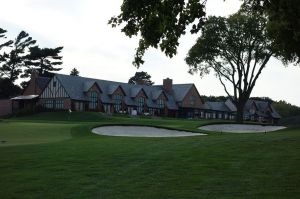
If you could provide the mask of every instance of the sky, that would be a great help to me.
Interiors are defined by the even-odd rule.
[[[188,72],[188,67],[184,61],[189,49],[194,45],[198,35],[187,34],[180,38],[180,43],[177,55],[171,59],[165,56],[160,50],[152,49],[147,51],[144,58],[145,62],[139,69],[135,68],[132,64],[134,53],[138,43],[138,38],[127,38],[120,30],[120,28],[112,28],[107,23],[111,17],[120,13],[121,0],[106,1],[102,0],[0,0],[0,27],[8,31],[7,35],[9,39],[14,39],[21,30],[28,32],[37,42],[40,47],[48,47],[52,48],[60,46],[64,47],[62,52],[63,60],[63,69],[58,73],[69,74],[72,68],[76,67],[79,71],[81,76],[114,81],[125,82],[138,71],[145,71],[150,74],[155,84],[162,84],[163,79],[168,77],[172,79],[174,84],[185,83],[194,83],[201,95],[227,95],[216,77],[212,74],[201,78],[196,74],[191,76]],[[292,104],[300,106],[300,67],[292,65],[285,66],[278,60],[272,58],[269,62],[259,78],[251,96],[266,96],[276,100],[284,100]],[[227,16],[237,11],[241,3],[239,0],[207,0],[206,11],[207,15]]]

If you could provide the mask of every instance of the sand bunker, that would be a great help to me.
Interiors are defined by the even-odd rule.
[[[199,127],[199,129],[209,131],[222,132],[241,133],[255,133],[268,132],[280,130],[285,128],[287,127],[281,126],[268,126],[258,125],[240,124],[217,124],[213,125],[208,125]]]
[[[184,131],[171,130],[160,128],[153,127],[139,126],[101,126],[103,127],[99,127],[92,129],[93,133],[101,135],[116,136],[137,137],[179,137],[192,136],[207,135],[205,134],[199,133],[195,133]]]

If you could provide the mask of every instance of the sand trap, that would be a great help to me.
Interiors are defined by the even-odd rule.
[[[281,126],[268,126],[258,125],[240,124],[216,124],[214,125],[208,125],[200,127],[199,128],[199,129],[209,131],[223,132],[240,133],[255,133],[268,132],[280,130],[285,128],[287,127]]]
[[[117,136],[136,137],[177,137],[194,136],[205,135],[207,134],[197,133],[193,133],[185,131],[170,130],[161,128],[150,127],[142,126],[102,126],[104,127],[99,127],[92,129],[92,132],[99,135]]]

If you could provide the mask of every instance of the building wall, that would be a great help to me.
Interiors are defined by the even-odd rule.
[[[182,102],[182,105],[180,105],[184,108],[202,108],[203,104],[200,96],[198,90],[197,92],[197,88],[194,86],[192,86],[190,90],[188,92],[184,98]],[[195,97],[195,103],[193,104],[190,103],[190,97],[193,96]]]
[[[0,99],[0,116],[3,116],[8,115],[12,113],[12,101],[9,99]]]

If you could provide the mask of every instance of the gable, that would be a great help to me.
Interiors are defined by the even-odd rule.
[[[144,98],[148,98],[147,94],[145,93],[144,89],[141,89],[138,93],[135,98],[144,97]]]
[[[111,94],[114,95],[118,95],[116,94],[126,96],[125,92],[124,91],[120,85],[114,90],[115,91]]]
[[[202,108],[203,106],[203,102],[199,93],[196,87],[195,86],[194,84],[189,90],[183,99],[181,105],[182,107],[197,108]],[[191,105],[191,101],[194,101],[193,105],[192,103]]]
[[[43,91],[40,97],[41,98],[68,98],[69,96],[66,91],[62,84],[61,83],[55,75],[50,81],[47,86]]]

